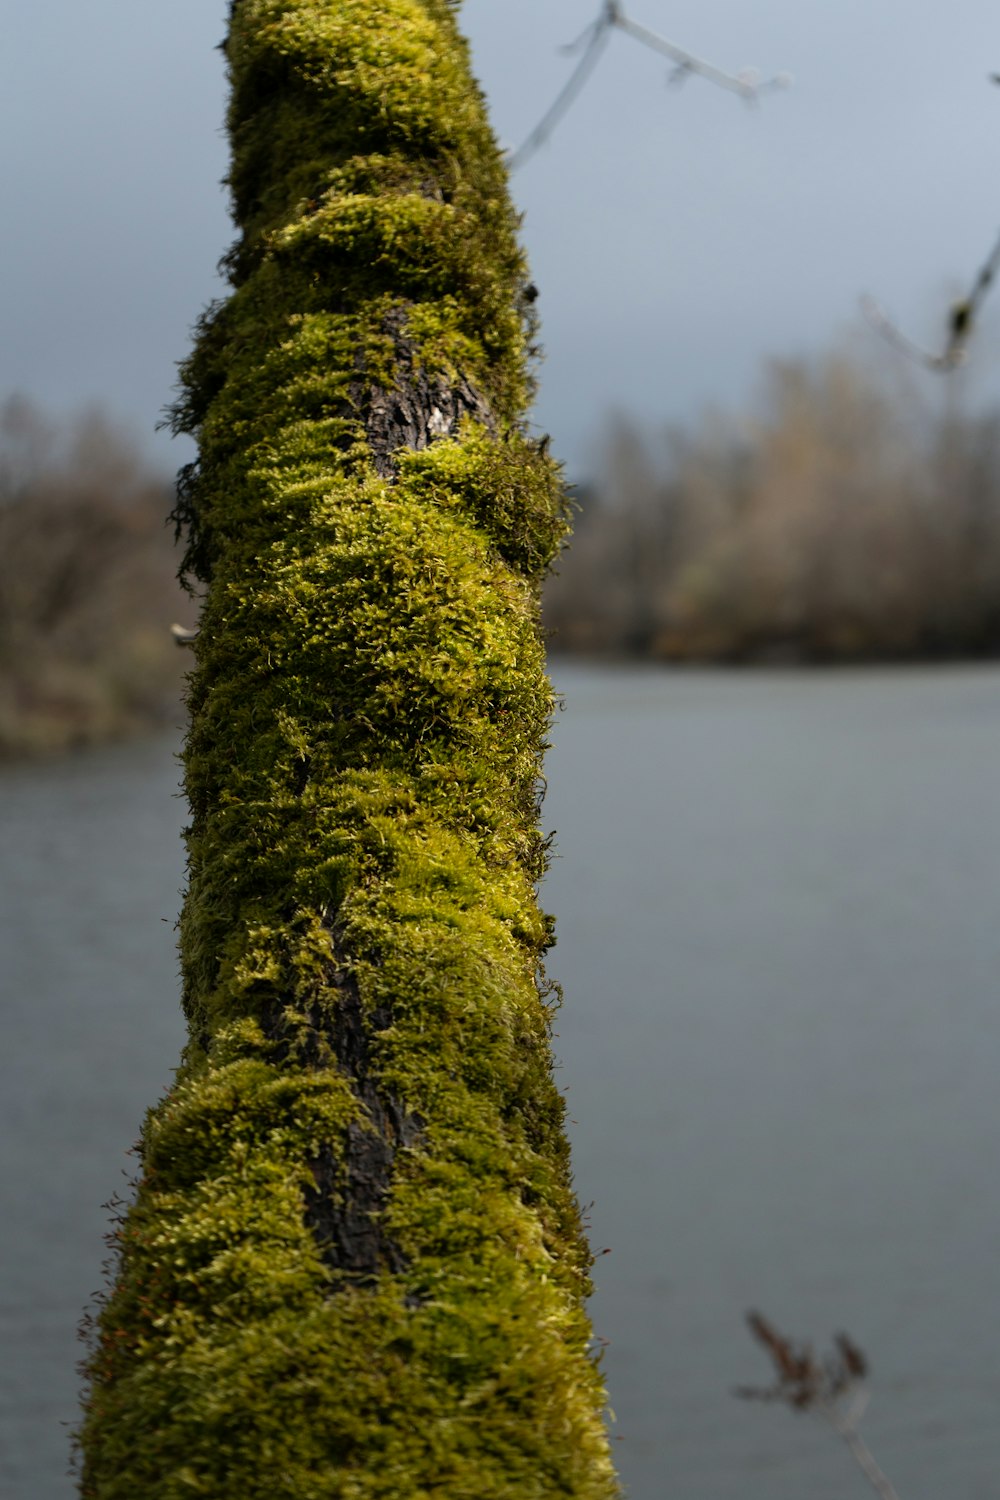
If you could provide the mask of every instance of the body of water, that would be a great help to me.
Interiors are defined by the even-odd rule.
[[[864,1432],[905,1500],[996,1500],[999,1463],[1000,1346],[996,1313],[1000,1272],[1000,1036],[1000,671],[991,668],[813,673],[668,672],[559,666],[554,674],[567,704],[554,726],[544,823],[559,834],[542,900],[559,918],[550,971],[566,988],[557,1044],[572,1117],[577,1184],[598,1252],[593,1320],[604,1339],[621,1473],[633,1500],[840,1500],[865,1490],[845,1451],[811,1419],[733,1399],[732,1386],[767,1382],[770,1370],[743,1328],[743,1312],[757,1306],[786,1331],[826,1341],[845,1327],[871,1357],[873,1399]],[[168,1083],[182,1043],[173,928],[182,876],[174,745],[158,742],[0,774],[0,938],[6,1041],[0,1061],[5,1130],[0,1138],[0,1492],[6,1500],[69,1500],[64,1423],[75,1420],[74,1325],[101,1275],[103,1202],[122,1187],[142,1114]]]

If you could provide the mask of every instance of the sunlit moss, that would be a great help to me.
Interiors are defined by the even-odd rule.
[[[175,421],[199,439],[199,465],[184,477],[179,507],[192,571],[208,585],[190,688],[191,727],[186,750],[190,880],[180,931],[190,1043],[174,1089],[146,1120],[138,1201],[119,1226],[120,1270],[100,1318],[83,1436],[83,1494],[91,1500],[251,1500],[604,1497],[615,1493],[584,1306],[590,1262],[571,1185],[561,1099],[551,1078],[550,1013],[539,963],[551,935],[534,893],[546,860],[536,812],[551,702],[538,623],[538,584],[566,529],[559,471],[522,428],[530,325],[505,178],[448,4],[408,0],[235,0],[227,51],[232,77],[233,196],[241,236],[230,258],[234,294],[203,320]],[[416,423],[416,447],[392,434]]]

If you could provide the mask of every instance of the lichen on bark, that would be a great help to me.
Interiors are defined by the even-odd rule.
[[[174,1087],[146,1119],[136,1200],[117,1228],[118,1270],[98,1317],[81,1438],[85,1500],[265,1500],[501,1500],[615,1495],[585,1301],[591,1262],[572,1189],[561,1098],[552,1080],[549,1007],[540,965],[552,931],[535,898],[547,851],[537,823],[541,759],[552,709],[539,626],[538,586],[567,528],[560,472],[525,428],[531,303],[504,172],[449,2],[437,0],[234,0],[225,48],[232,81],[230,185],[239,238],[227,258],[232,294],[203,317],[173,418],[200,446],[178,489],[188,568],[205,586],[184,767],[191,814],[181,948],[190,1040]]]

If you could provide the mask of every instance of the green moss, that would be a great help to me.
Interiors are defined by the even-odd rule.
[[[541,763],[552,707],[538,623],[538,586],[567,526],[559,470],[523,430],[530,328],[521,291],[526,277],[503,175],[449,4],[398,0],[235,0],[227,51],[232,77],[233,196],[240,237],[229,260],[234,292],[203,319],[174,421],[199,439],[199,464],[184,476],[179,506],[191,570],[208,584],[190,689],[191,726],[185,755],[190,879],[180,932],[190,1042],[175,1087],[146,1120],[137,1200],[116,1231],[120,1261],[90,1360],[82,1494],[90,1499],[311,1500],[509,1500],[560,1495],[592,1500],[616,1493],[602,1420],[604,1398],[584,1309],[590,1262],[572,1190],[561,1098],[553,1083],[542,958],[551,934],[534,892],[546,862],[537,816]]]

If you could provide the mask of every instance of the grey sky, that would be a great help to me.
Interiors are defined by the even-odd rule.
[[[963,291],[1000,229],[1000,88],[987,81],[1000,62],[995,0],[844,0],[820,5],[797,0],[626,0],[631,16],[724,67],[791,72],[795,86],[754,108],[697,80],[666,88],[667,64],[616,34],[584,94],[553,138],[513,181],[540,299],[546,352],[537,417],[575,473],[584,470],[607,412],[617,407],[653,424],[686,418],[708,403],[744,399],[764,359],[826,349],[856,319],[859,294],[874,292],[909,333],[939,343],[949,298]],[[60,410],[95,401],[132,421],[169,464],[187,455],[151,433],[200,307],[219,290],[213,266],[231,237],[220,179],[224,171],[222,37],[226,0],[45,0],[0,0],[2,153],[0,393],[21,390]],[[464,20],[501,140],[518,145],[564,81],[573,62],[557,51],[595,17],[598,0],[465,0]],[[975,343],[971,381],[982,396],[1000,396],[1000,290]]]

